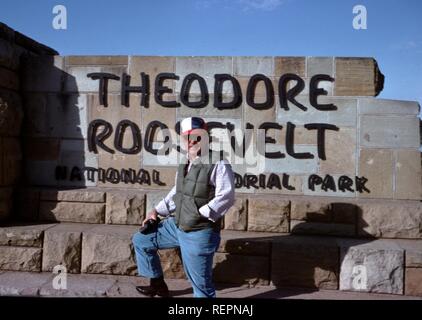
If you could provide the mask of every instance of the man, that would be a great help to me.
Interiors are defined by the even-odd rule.
[[[138,286],[137,290],[141,293],[148,296],[169,296],[169,291],[163,277],[163,273],[157,250],[171,248],[180,247],[184,270],[193,288],[194,297],[215,297],[215,290],[212,280],[212,274],[213,256],[220,243],[220,225],[222,217],[234,203],[234,176],[231,166],[225,159],[212,163],[211,153],[209,152],[207,126],[203,119],[196,117],[191,117],[181,121],[180,129],[182,141],[187,147],[187,163],[180,164],[176,174],[175,185],[167,195],[147,216],[143,224],[150,219],[156,220],[158,215],[169,217],[158,224],[157,230],[147,234],[137,232],[133,237],[135,252],[139,275],[150,278],[150,286]]]

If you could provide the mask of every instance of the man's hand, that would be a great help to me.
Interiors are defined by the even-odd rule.
[[[146,216],[146,220],[145,218],[143,222],[142,221],[142,225],[143,227],[145,223],[150,219],[157,220],[158,212],[154,209],[152,209]]]

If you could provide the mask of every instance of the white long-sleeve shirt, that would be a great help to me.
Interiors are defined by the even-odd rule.
[[[231,165],[225,160],[221,160],[216,163],[210,175],[210,184],[215,187],[215,197],[208,202],[207,204],[199,208],[200,214],[205,217],[214,222],[224,215],[234,203],[235,197],[234,174]],[[167,216],[176,210],[176,206],[172,198],[176,194],[177,175],[176,171],[175,185],[165,197],[154,207],[160,216]],[[189,162],[188,171],[189,171],[193,162]]]

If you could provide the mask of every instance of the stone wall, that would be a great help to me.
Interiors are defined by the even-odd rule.
[[[225,230],[256,232],[269,232],[314,235],[325,235],[361,238],[422,239],[422,205],[420,201],[362,199],[356,199],[332,197],[317,197],[299,196],[238,194],[234,206],[225,214],[223,226]],[[163,191],[154,191],[146,189],[131,190],[112,188],[93,188],[69,190],[57,190],[49,188],[26,188],[21,190],[18,201],[17,212],[24,216],[27,212],[31,213],[31,219],[43,222],[64,222],[117,225],[140,225],[146,215],[151,209],[167,192]]]
[[[57,52],[11,29],[0,22],[0,221],[10,216],[13,206],[13,192],[22,175],[22,155],[21,132],[21,126],[23,118],[23,98],[21,94],[23,80],[22,76],[26,57],[45,57],[58,54]]]
[[[47,186],[64,188],[72,186],[168,190],[173,184],[179,152],[174,148],[179,144],[177,132],[172,132],[169,136],[173,145],[168,155],[154,155],[149,149],[163,147],[164,135],[159,127],[156,131],[147,129],[156,120],[173,131],[184,117],[198,115],[203,117],[214,126],[210,134],[231,151],[228,126],[234,125],[235,140],[240,146],[245,127],[254,127],[246,157],[229,157],[235,171],[238,193],[261,194],[274,194],[382,199],[420,200],[422,196],[419,118],[419,106],[417,102],[389,100],[373,98],[382,89],[384,78],[373,58],[312,57],[154,57],[132,56],[54,56],[54,62],[36,58],[29,63],[25,73],[25,111],[28,116],[25,125],[26,141],[25,156],[26,180],[29,185]],[[214,74],[228,74],[237,80],[243,101],[235,107],[224,109],[215,107]],[[274,103],[261,109],[252,107],[247,95],[248,85],[255,74],[264,75],[274,90]],[[185,105],[201,99],[198,81],[193,82],[186,101],[181,93],[184,80],[192,73],[199,75],[208,89],[208,98],[199,109]],[[284,104],[279,85],[280,77],[291,73],[304,83],[304,88]],[[161,86],[172,92],[163,93],[162,100],[181,104],[173,107],[162,106],[155,96],[156,76],[161,73],[174,73],[180,80],[164,80]],[[93,142],[95,149],[90,149],[89,142],[102,133],[100,129],[95,132],[94,123],[100,119],[110,127],[102,147]],[[116,78],[108,80],[107,102],[101,100],[99,81],[91,73],[106,73]],[[138,92],[127,93],[127,106],[122,104],[122,87],[129,85],[134,92],[143,86],[149,78],[148,96]],[[253,103],[258,104],[267,101],[264,81],[257,81]],[[235,94],[234,87],[225,82],[222,91],[222,101],[233,101]],[[312,124],[336,126],[339,130],[327,129],[322,142]],[[258,127],[269,123],[273,127],[267,130],[265,143],[259,142]],[[322,111],[314,105],[333,104],[337,110]],[[118,125],[122,120],[130,120],[133,129]],[[287,91],[296,86],[297,81],[292,80],[286,83]],[[332,78],[313,84],[318,75]],[[282,158],[272,158],[262,152],[282,154]],[[260,148],[262,154],[250,157],[251,152]],[[311,153],[308,159],[301,159],[299,153]],[[122,132],[120,146],[117,137],[120,128]],[[319,149],[322,145],[325,149],[325,157]],[[295,106],[293,98],[303,107]],[[127,152],[133,147],[134,153]],[[218,122],[222,127],[215,128]]]

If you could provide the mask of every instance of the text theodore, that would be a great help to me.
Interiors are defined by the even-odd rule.
[[[141,152],[143,145],[147,152],[157,155],[160,151],[153,147],[155,133],[159,130],[166,132],[173,130],[179,133],[179,121],[173,129],[158,120],[151,122],[146,126],[143,139],[139,126],[128,118],[119,122],[115,128],[109,122],[102,119],[96,119],[90,122],[88,130],[88,147],[90,152],[98,153],[98,147],[109,153],[115,153],[116,150],[125,154],[137,154]],[[248,106],[261,112],[275,106],[275,94],[278,93],[280,108],[289,110],[288,101],[304,112],[309,109],[295,99],[305,89],[305,81],[299,75],[289,73],[281,76],[278,82],[278,92],[274,90],[273,82],[263,74],[255,74],[249,80],[246,91],[246,101]],[[308,153],[297,153],[294,149],[295,124],[291,122],[282,125],[276,122],[264,122],[257,127],[247,122],[244,128],[236,128],[244,131],[243,144],[238,150],[244,150],[251,139],[247,137],[246,132],[255,129],[261,129],[264,133],[264,149],[266,144],[276,144],[275,140],[267,135],[268,130],[286,131],[285,136],[286,153],[295,159],[311,159],[318,156],[320,160],[325,160],[325,134],[326,130],[339,131],[338,127],[332,124],[320,123],[309,123],[304,126],[307,130],[314,131],[317,137],[318,155]],[[141,73],[142,86],[130,86],[130,75],[125,74],[121,77],[110,73],[89,73],[88,77],[99,82],[99,101],[104,107],[108,107],[107,94],[109,81],[121,81],[121,105],[129,107],[129,93],[141,93],[140,105],[148,108],[151,93],[150,88],[150,79],[148,74]],[[214,74],[214,99],[213,106],[220,110],[226,110],[239,108],[244,98],[239,82],[236,78],[228,74]],[[206,107],[209,102],[209,91],[205,79],[198,74],[192,73],[184,77],[181,87],[180,98],[181,103],[195,110]],[[175,100],[170,101],[162,99],[164,94],[173,94],[172,86],[164,85],[165,81],[177,81],[181,78],[173,73],[161,73],[156,76],[153,95],[156,103],[164,108],[177,108],[182,105]],[[322,81],[335,82],[329,75],[317,74],[310,79],[309,88],[309,103],[315,109],[328,112],[338,110],[334,104],[320,104],[317,97],[327,95],[327,91],[317,86]],[[230,137],[230,143],[233,149],[240,144],[232,133],[235,129],[234,123],[213,121],[207,123],[210,131],[215,128],[227,130]],[[223,87],[224,83],[229,83],[233,89],[230,101],[223,101]],[[262,84],[265,89],[265,101],[256,102],[255,95],[258,84]],[[286,155],[280,151],[264,152],[264,157],[278,159],[284,158]],[[199,99],[191,100],[191,88],[194,83],[198,83],[200,90]],[[123,146],[123,137],[128,129],[132,139],[132,147]],[[170,134],[164,134],[169,144],[164,152],[167,156],[170,152],[170,147],[176,147],[179,152],[180,147],[172,145]],[[244,152],[236,152],[237,157],[245,157]],[[291,81],[295,83],[294,87],[289,88]]]

